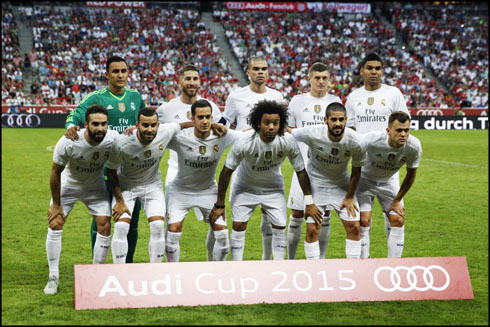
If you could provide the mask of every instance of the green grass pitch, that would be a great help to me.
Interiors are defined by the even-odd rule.
[[[403,257],[466,256],[475,299],[470,300],[362,302],[240,305],[236,306],[207,306],[140,309],[89,310],[75,311],[73,304],[73,264],[88,264],[92,262],[89,232],[91,221],[88,211],[83,204],[77,202],[64,227],[60,267],[60,290],[56,296],[45,296],[43,291],[48,275],[45,245],[47,226],[46,215],[50,199],[49,179],[54,145],[63,133],[63,129],[2,129],[2,325],[97,325],[101,324],[182,325],[220,325],[224,324],[263,325],[488,325],[488,130],[438,131],[412,131],[422,142],[423,155],[415,183],[405,198],[407,216]],[[181,261],[202,261],[206,259],[205,240],[208,226],[195,220],[192,210],[185,222],[181,244]],[[248,227],[244,260],[261,259],[260,211],[256,209]],[[371,257],[386,257],[387,248],[380,208],[377,203],[374,209],[371,239]],[[345,233],[337,216],[333,212],[331,236],[326,258],[344,258]],[[139,227],[139,238],[134,262],[148,262],[148,250],[149,229],[146,217],[142,212]],[[288,194],[292,170],[287,160],[282,168]],[[298,259],[305,259],[302,240],[298,250]],[[168,156],[167,151],[160,167],[165,173]],[[231,227],[229,206],[227,206],[228,226]],[[218,169],[218,175],[224,163],[224,156]],[[405,177],[405,168],[401,168],[401,178]],[[113,263],[110,253],[107,262]]]

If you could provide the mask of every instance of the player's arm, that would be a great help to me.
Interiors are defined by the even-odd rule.
[[[65,220],[66,218],[63,211],[61,204],[61,174],[65,167],[57,164],[53,163],[51,172],[50,177],[50,186],[52,199],[53,201],[48,210],[48,223],[49,223],[58,216],[60,216]]]
[[[305,220],[309,215],[314,219],[317,224],[321,224],[322,220],[322,213],[313,202],[310,180],[305,168],[302,171],[296,172],[299,183],[304,195],[305,199]]]
[[[355,217],[356,213],[355,211],[359,212],[359,208],[357,206],[355,202],[354,196],[358,186],[361,175],[361,167],[356,167],[352,166],[349,187],[347,191],[346,195],[341,204],[339,209],[341,210],[344,208],[346,208],[348,216]]]
[[[228,129],[225,124],[221,123],[221,121],[218,123],[212,123],[211,126],[212,131],[219,137],[221,137],[227,134]],[[223,119],[227,122],[226,119],[222,118]]]
[[[405,210],[401,203],[401,201],[406,194],[409,190],[415,181],[417,168],[407,168],[407,173],[403,181],[399,191],[393,200],[390,206],[387,211],[387,214],[392,210],[405,219]]]
[[[210,224],[213,225],[216,220],[221,216],[223,216],[224,220],[226,219],[225,214],[225,199],[231,176],[234,170],[228,168],[224,166],[219,176],[217,200],[210,213],[209,218]]]
[[[114,197],[116,201],[113,211],[114,222],[117,222],[124,212],[127,212],[131,217],[131,213],[126,205],[123,198],[116,169],[107,168],[107,174],[108,180],[112,187]]]
[[[64,136],[71,140],[77,140],[78,136],[77,132],[79,131],[85,119],[85,115],[88,105],[86,101],[82,101],[77,107],[77,108],[68,115],[65,122],[65,126],[66,130]]]

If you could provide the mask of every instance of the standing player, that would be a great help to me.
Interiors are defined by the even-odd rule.
[[[265,100],[257,103],[250,113],[250,124],[254,130],[246,132],[232,148],[229,153],[219,178],[217,202],[210,214],[210,223],[214,223],[220,216],[225,217],[224,200],[232,172],[237,169],[234,183],[230,192],[230,201],[232,208],[233,228],[230,239],[232,260],[242,260],[243,256],[247,223],[257,205],[262,205],[272,226],[272,249],[274,261],[284,259],[287,244],[286,231],[287,212],[283,177],[279,168],[287,156],[298,176],[299,182],[305,195],[305,214],[312,217],[316,222],[321,223],[322,215],[313,202],[310,183],[300,151],[294,138],[289,134],[283,134],[287,123],[287,107],[277,102]]]
[[[70,139],[75,140],[78,138],[77,133],[84,121],[85,112],[90,105],[95,104],[99,104],[105,107],[108,112],[109,129],[121,133],[128,127],[136,124],[138,111],[145,106],[140,94],[138,91],[126,88],[129,73],[127,63],[123,58],[116,56],[112,56],[107,60],[105,75],[108,80],[108,86],[103,89],[95,91],[87,95],[67,118],[65,124],[66,129],[65,136]],[[137,229],[141,205],[140,201],[136,201],[133,211],[130,230],[128,234],[128,241],[129,247],[126,259],[128,263],[132,263],[137,241],[138,231]],[[91,233],[92,249],[94,248],[97,230],[95,221],[92,221]],[[110,194],[113,194],[110,186],[106,180],[106,185]]]
[[[355,194],[361,174],[361,167],[366,161],[366,150],[360,134],[350,129],[344,130],[347,120],[345,108],[341,103],[334,102],[328,105],[325,112],[325,126],[310,126],[292,130],[292,134],[297,140],[305,143],[308,147],[311,154],[307,164],[307,172],[310,177],[314,202],[318,205],[321,211],[335,209],[344,226],[347,234],[345,250],[347,258],[360,258],[361,252],[359,211]],[[308,216],[307,221],[307,233],[304,245],[307,259],[321,259],[318,239],[320,231],[323,227]],[[349,179],[348,164],[352,157],[352,171]]]
[[[120,135],[116,132],[108,129],[107,109],[100,105],[92,105],[87,109],[85,114],[84,129],[78,131],[78,140],[73,142],[63,136],[56,145],[53,157],[53,162],[50,179],[50,185],[52,198],[48,213],[48,220],[49,226],[46,241],[46,249],[49,268],[49,280],[44,290],[45,294],[51,295],[57,293],[59,281],[59,263],[62,239],[62,228],[76,201],[80,200],[86,205],[97,226],[97,232],[93,256],[93,263],[104,263],[109,252],[111,224],[110,198],[104,184],[103,168],[114,140]]]
[[[368,53],[361,63],[360,74],[364,82],[364,86],[355,90],[349,94],[346,103],[347,116],[348,118],[347,126],[352,128],[361,134],[373,131],[385,131],[388,121],[389,115],[394,111],[402,111],[409,114],[404,97],[398,88],[381,83],[381,79],[383,72],[383,62],[379,55],[375,53]],[[364,221],[361,215],[361,235],[362,251],[361,258],[369,258],[369,235],[371,227],[371,221]],[[387,238],[389,238],[390,228],[388,217],[384,213],[385,227]],[[398,173],[395,178],[399,179]]]
[[[132,208],[136,200],[140,199],[148,219],[150,230],[149,250],[150,262],[161,262],[165,252],[164,220],[165,212],[165,204],[163,188],[159,166],[162,156],[167,145],[175,134],[180,130],[184,123],[159,125],[156,112],[150,108],[144,108],[139,111],[136,124],[137,132],[128,137],[120,138],[113,145],[107,164],[107,176],[113,190],[114,199],[112,203],[114,219],[114,229],[112,243],[112,253],[114,263],[124,263],[128,250],[127,234],[130,227],[131,213],[128,208]]]
[[[181,94],[168,102],[160,105],[156,111],[158,116],[159,123],[177,123],[190,121],[191,117],[191,106],[197,100],[202,98],[198,95],[201,85],[199,71],[193,64],[186,64],[179,70],[179,86],[181,90]],[[168,163],[168,169],[166,175],[165,184],[166,204],[168,209],[168,200],[169,192],[166,191],[178,172],[178,160],[177,153],[171,148]],[[223,118],[218,106],[213,101],[207,101],[211,104],[213,121],[221,123],[226,125],[227,120]],[[213,257],[213,250],[215,241],[213,231],[210,227],[206,242],[209,262]],[[201,211],[194,209],[198,221],[203,219]]]
[[[226,149],[238,140],[241,133],[230,129],[226,135],[219,137],[211,133],[211,124],[213,119],[211,105],[208,101],[201,99],[192,104],[191,109],[194,128],[181,131],[169,143],[168,148],[174,150],[178,155],[178,170],[176,176],[165,191],[168,199],[167,206],[167,214],[168,227],[166,247],[167,261],[179,261],[180,251],[180,239],[185,216],[192,207],[202,212],[205,222],[209,222],[209,215],[217,195],[217,186],[215,178],[216,170],[221,156]],[[209,228],[215,239],[210,260],[224,261],[229,251],[228,229],[223,217],[210,224]]]
[[[234,123],[238,131],[250,128],[249,114],[251,109],[260,101],[265,100],[272,100],[280,102],[286,102],[280,92],[265,86],[269,77],[268,64],[266,58],[262,56],[254,56],[249,59],[247,67],[247,74],[250,80],[250,84],[230,93],[225,104],[224,116],[230,123]],[[262,207],[262,216],[261,227],[263,238],[263,250],[262,259],[270,260],[272,255],[272,228],[271,223],[267,221],[267,217]]]
[[[326,64],[317,62],[311,65],[308,74],[308,80],[311,86],[310,92],[294,96],[291,100],[289,107],[290,116],[289,123],[289,127],[303,127],[324,124],[326,107],[331,103],[336,102],[341,103],[341,99],[334,95],[327,94],[330,75]],[[292,209],[288,229],[288,259],[295,259],[297,249],[302,233],[302,224],[304,220],[304,207],[303,194],[299,185],[296,175],[293,175],[290,190],[288,202],[288,207]],[[320,258],[325,258],[330,232],[330,211],[326,209],[319,236],[320,252]],[[308,146],[302,142],[298,142],[303,158],[306,161],[308,157]]]
[[[362,171],[357,195],[360,206],[361,221],[371,222],[372,205],[376,195],[384,213],[388,216],[391,227],[391,231],[388,240],[388,257],[401,257],[404,245],[404,236],[405,210],[403,204],[403,198],[415,181],[417,168],[422,154],[421,142],[410,134],[410,117],[406,112],[396,111],[389,116],[388,127],[385,131],[367,133],[364,138],[367,148],[367,164]],[[400,188],[399,186],[398,171],[406,163],[407,172]]]

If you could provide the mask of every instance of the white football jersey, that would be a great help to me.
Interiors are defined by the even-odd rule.
[[[306,144],[309,148],[311,155],[307,162],[307,170],[311,183],[323,187],[331,187],[333,186],[344,187],[349,185],[349,177],[348,164],[351,157],[352,159],[352,167],[362,167],[366,162],[366,147],[361,135],[349,128],[345,128],[343,138],[338,142],[334,142],[329,139],[328,134],[328,125],[322,126],[311,126],[297,129],[293,129],[292,134],[296,139]]]
[[[158,116],[158,119],[161,124],[166,123],[178,123],[190,121],[192,116],[191,111],[191,106],[193,105],[183,103],[180,98],[180,96],[178,96],[168,102],[164,103],[158,107],[156,111]],[[171,150],[169,156],[168,165],[169,169],[174,170],[173,174],[174,176],[176,172],[178,167],[178,160],[177,155],[175,151]],[[215,103],[211,101],[206,99],[211,105],[212,109],[213,122],[218,122],[222,118],[222,114],[219,108]],[[198,95],[197,100],[204,99]]]
[[[287,133],[283,136],[276,136],[272,142],[268,143],[261,140],[259,134],[253,130],[244,133],[237,143],[233,146],[228,155],[225,164],[229,169],[236,170],[234,174],[235,182],[234,186],[239,189],[251,193],[260,194],[280,191],[284,191],[284,182],[280,168],[286,157],[288,157],[293,168],[297,172],[304,169],[304,163],[298,146],[293,136]]]
[[[368,133],[363,136],[367,149],[367,164],[362,168],[361,177],[378,182],[385,182],[398,175],[394,175],[405,163],[408,168],[418,168],[422,152],[421,142],[414,135],[409,135],[407,142],[400,148],[391,147],[388,143],[388,135],[385,130],[384,132],[372,132]]]
[[[216,179],[215,177],[217,166],[224,151],[230,146],[235,143],[242,134],[242,132],[233,131],[229,129],[226,135],[219,137],[211,133],[207,138],[203,139],[197,138],[194,134],[194,128],[188,128],[178,133],[168,145],[168,148],[174,150],[178,155],[178,172],[171,185],[173,190],[179,192],[193,193],[197,190],[207,190],[213,188],[217,188]]]
[[[346,104],[347,122],[347,127],[355,127],[357,132],[363,134],[374,131],[385,131],[388,126],[388,118],[393,111],[403,111],[410,115],[403,95],[398,88],[382,84],[380,88],[373,91],[369,91],[362,87],[351,92],[347,98]]]
[[[295,127],[299,128],[316,125],[324,125],[324,120],[326,108],[330,103],[335,102],[342,103],[341,99],[335,95],[327,94],[320,98],[312,96],[311,93],[304,93],[293,97],[290,102],[288,108],[289,114],[288,125],[293,128]],[[302,142],[298,142],[302,154],[305,161],[307,158],[307,153],[308,147]]]
[[[100,144],[94,146],[90,145],[84,137],[85,129],[81,129],[78,133],[78,140],[71,141],[64,136],[60,138],[55,147],[53,158],[53,162],[61,166],[65,167],[61,175],[61,183],[76,187],[92,186],[104,184],[103,169],[104,164],[109,157],[111,147],[116,139],[119,137],[119,133],[113,130],[109,130]]]
[[[112,169],[118,169],[118,175],[120,184],[127,188],[135,186],[150,184],[156,181],[161,181],[161,175],[159,170],[159,166],[161,159],[168,144],[174,135],[181,130],[180,124],[173,123],[161,124],[153,141],[147,145],[142,144],[137,137],[137,131],[128,137],[122,137],[117,139],[113,146],[106,167]]]
[[[249,85],[248,85],[230,93],[226,101],[225,108],[223,116],[231,123],[236,122],[236,130],[239,131],[249,128],[250,126],[249,114],[254,105],[263,100],[274,100],[281,103],[286,103],[282,95],[279,91],[266,87],[266,92],[262,93],[257,93],[251,90]]]

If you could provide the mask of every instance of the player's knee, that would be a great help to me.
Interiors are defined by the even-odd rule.
[[[292,217],[297,218],[303,218],[304,216],[304,211],[302,210],[296,210],[292,209],[291,212]]]
[[[397,215],[390,215],[390,223],[391,227],[402,227],[404,224],[404,220],[406,220],[402,217]]]
[[[245,231],[247,226],[247,224],[243,222],[234,222],[233,225],[233,230],[238,231]]]
[[[182,224],[177,223],[173,223],[168,225],[168,231],[172,232],[173,233],[178,233],[182,232]]]
[[[360,226],[365,227],[370,227],[371,223],[371,217],[365,216],[361,215],[360,220]]]
[[[65,220],[60,217],[56,217],[56,218],[50,221],[49,224],[49,228],[52,230],[62,230]]]
[[[346,225],[346,231],[348,240],[349,239],[353,239],[357,240],[360,239],[360,224],[358,223],[354,223]]]
[[[111,231],[111,225],[109,217],[108,219],[102,221],[97,223],[97,227],[99,235],[100,234],[106,236],[110,235]]]

